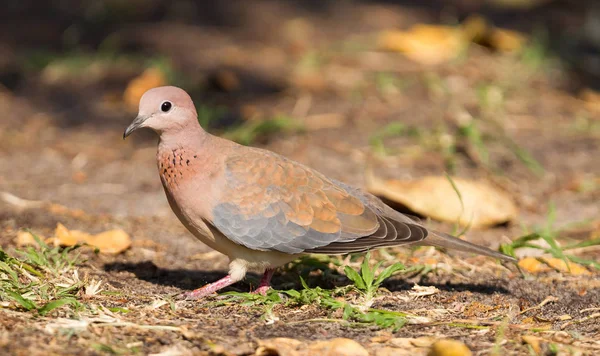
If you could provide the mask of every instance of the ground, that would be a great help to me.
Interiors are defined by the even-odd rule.
[[[519,54],[505,54],[475,44],[456,59],[434,66],[411,62],[400,54],[378,50],[373,38],[381,31],[430,20],[423,9],[386,4],[342,6],[333,14],[299,10],[291,5],[256,1],[266,18],[248,20],[241,28],[202,28],[184,24],[136,25],[118,32],[125,49],[130,41],[154,54],[150,60],[133,55],[68,54],[43,59],[43,66],[17,52],[15,61],[27,61],[19,86],[0,88],[0,192],[0,247],[14,257],[18,232],[26,228],[41,236],[52,236],[57,224],[91,233],[120,228],[132,236],[132,247],[118,254],[107,254],[82,246],[80,263],[63,271],[77,271],[80,289],[74,293],[81,307],[62,306],[47,313],[28,310],[0,293],[0,350],[7,354],[236,354],[301,354],[318,341],[341,337],[354,339],[373,355],[426,354],[433,341],[448,338],[462,341],[476,354],[594,354],[600,351],[600,272],[591,265],[579,272],[551,268],[538,274],[483,257],[425,248],[412,249],[396,248],[371,254],[371,261],[382,260],[385,267],[399,261],[408,268],[387,279],[370,302],[344,274],[344,264],[357,269],[363,256],[307,259],[287,265],[273,278],[276,290],[304,290],[299,277],[304,277],[311,292],[321,287],[328,298],[361,307],[400,312],[405,325],[387,327],[378,322],[360,320],[322,302],[326,297],[304,301],[283,292],[266,299],[219,294],[199,301],[179,301],[176,296],[226,275],[228,260],[193,238],[170,211],[155,167],[155,137],[147,131],[122,141],[122,131],[135,116],[136,107],[122,98],[126,86],[147,67],[157,67],[168,74],[166,80],[190,89],[210,131],[283,154],[341,181],[364,187],[366,171],[394,180],[450,173],[454,176],[488,181],[508,192],[520,210],[515,221],[490,228],[468,230],[466,239],[494,248],[535,231],[543,231],[561,246],[600,238],[600,128],[597,99],[572,88],[572,76],[553,56],[531,43]],[[600,250],[594,245],[571,252],[586,261],[598,261]],[[246,293],[258,284],[258,273],[226,290]],[[440,230],[453,232],[454,224],[425,221]],[[286,353],[290,341],[272,338],[291,338],[306,343]],[[88,289],[92,281],[100,281],[100,292]],[[519,258],[536,251],[516,249]],[[256,126],[265,120],[278,127]]]

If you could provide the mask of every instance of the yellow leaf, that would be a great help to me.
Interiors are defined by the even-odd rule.
[[[535,274],[542,272],[549,271],[550,267],[533,257],[528,257],[521,259],[518,263],[519,267],[530,273]]]
[[[492,226],[513,220],[518,212],[516,205],[508,194],[484,182],[455,178],[453,180],[462,198],[463,205],[452,185],[446,177],[438,176],[431,176],[413,180],[379,180],[368,172],[367,177],[367,190],[376,195],[384,197],[392,201],[399,203],[414,212],[437,220],[458,223],[463,226],[480,227]]]
[[[483,40],[487,35],[489,28],[489,26],[485,18],[480,15],[471,15],[461,23],[464,38],[470,41],[474,42],[478,42]]]
[[[50,239],[50,243],[56,246],[73,246],[79,243],[87,242],[90,236],[90,234],[77,230],[70,230],[66,228],[62,223],[58,223],[55,231],[55,235],[53,239]]]
[[[541,261],[533,257],[527,257],[520,260],[518,264],[520,267],[530,273],[535,274],[546,272],[552,269],[565,273],[569,273],[575,275],[589,275],[592,273],[583,266],[569,261],[568,264],[568,268],[564,260],[558,258],[548,257],[542,257]]]
[[[563,259],[556,258],[545,257],[541,259],[550,266],[555,269],[561,272],[568,273],[575,275],[589,275],[592,273],[584,267],[578,264],[568,261],[568,266]]]
[[[110,230],[94,235],[78,230],[70,230],[60,223],[58,223],[55,232],[55,236],[46,240],[47,243],[56,246],[73,246],[77,244],[87,244],[99,249],[101,253],[117,254],[129,248],[132,244],[130,236],[122,230]]]
[[[141,96],[148,90],[152,88],[164,85],[166,81],[165,76],[162,71],[156,68],[150,68],[146,70],[139,76],[130,81],[124,93],[124,101],[127,106],[135,110],[138,107]]]
[[[337,338],[330,340],[317,342],[309,346],[309,354],[335,356],[333,355],[348,356],[368,356],[369,354],[367,350],[361,345],[357,342],[353,340],[345,338]]]
[[[118,229],[116,230],[112,230],[106,231],[96,235],[90,236],[87,241],[91,245],[99,249],[103,253],[117,254],[126,250],[131,246],[131,239],[129,235],[123,230]]]
[[[434,65],[446,62],[459,56],[462,51],[468,43],[465,38],[461,29],[455,27],[434,25],[418,24],[406,31],[386,31],[381,33],[378,40],[379,47],[385,50],[402,52],[406,57],[416,62],[427,65]]]
[[[523,34],[519,32],[505,29],[500,29],[498,28],[491,31],[487,40],[491,47],[500,51],[505,52],[515,52],[521,49],[527,41],[527,37]]]
[[[535,353],[537,355],[541,355],[541,353],[540,338],[530,335],[523,335],[522,338],[523,342],[529,344]]]
[[[37,243],[31,233],[27,231],[18,231],[16,241],[17,246],[20,247],[31,245],[36,245]],[[43,241],[45,238],[41,236],[37,236]]]
[[[470,350],[466,345],[459,341],[448,339],[444,340],[439,340],[433,344],[429,353],[428,352],[428,356],[471,356],[472,354]]]
[[[264,340],[259,340],[258,342],[259,346],[255,352],[255,356],[282,355],[298,355],[297,349],[303,344],[301,341],[289,338],[277,337],[279,338],[275,338]]]

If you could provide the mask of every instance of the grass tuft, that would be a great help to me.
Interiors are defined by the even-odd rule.
[[[86,285],[79,277],[75,266],[81,262],[79,253],[74,253],[78,246],[66,248],[56,247],[50,247],[37,236],[32,234],[38,245],[36,248],[30,246],[23,250],[15,250],[15,256],[11,256],[0,248],[0,300],[14,302],[16,307],[28,311],[37,311],[40,315],[44,315],[69,304],[73,310],[81,309],[82,305],[76,298],[80,290]]]
[[[500,251],[511,256],[516,257],[515,251],[520,248],[530,248],[542,250],[556,258],[562,259],[568,268],[570,268],[568,262],[569,261],[600,270],[600,263],[593,260],[583,258],[570,254],[566,253],[566,251],[594,246],[600,246],[600,239],[593,239],[585,241],[572,243],[562,246],[557,242],[559,235],[570,227],[570,224],[559,228],[555,228],[556,212],[554,204],[550,204],[547,213],[546,221],[544,225],[540,227],[535,227],[533,232],[520,237],[510,243],[500,245]],[[548,246],[542,246],[533,242],[542,240],[546,242]]]

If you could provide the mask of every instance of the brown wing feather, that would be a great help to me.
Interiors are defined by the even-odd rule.
[[[226,178],[220,204],[213,209],[213,224],[226,236],[235,242],[254,249],[265,250],[277,250],[290,253],[297,253],[325,246],[337,241],[348,242],[376,233],[380,227],[379,219],[373,209],[368,209],[363,201],[321,174],[309,168],[268,151],[245,148],[240,154],[232,155],[226,163]]]

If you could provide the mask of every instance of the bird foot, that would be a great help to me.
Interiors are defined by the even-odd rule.
[[[271,288],[270,285],[262,285],[257,288],[257,289],[252,292],[254,294],[259,294],[264,296],[266,295],[268,290]]]
[[[257,289],[252,292],[253,294],[257,294],[266,295],[268,290],[272,287],[270,287],[270,282],[274,272],[274,269],[268,268],[265,271]]]
[[[213,283],[210,283],[202,287],[189,292],[186,292],[180,295],[179,294],[179,299],[186,300],[197,300],[212,294],[234,283],[231,277],[229,275]]]

